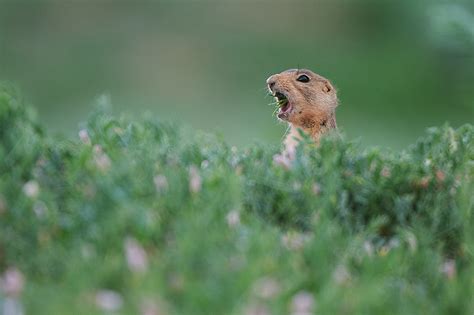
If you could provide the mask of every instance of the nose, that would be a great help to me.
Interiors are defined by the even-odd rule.
[[[272,89],[274,86],[276,82],[275,76],[273,75],[274,76],[270,76],[266,81],[267,84],[270,89]]]

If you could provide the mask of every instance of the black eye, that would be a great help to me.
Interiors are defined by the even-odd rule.
[[[303,74],[304,75],[300,75],[296,80],[300,82],[306,83],[310,81],[309,77],[308,76]]]

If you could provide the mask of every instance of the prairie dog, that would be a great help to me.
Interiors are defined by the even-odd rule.
[[[335,112],[338,102],[337,94],[335,89],[329,80],[307,69],[291,69],[271,76],[266,81],[269,91],[276,100],[279,106],[277,116],[280,120],[288,122],[290,128],[285,140],[284,139],[285,150],[288,154],[293,155],[299,136],[298,128],[302,130],[306,133],[318,144],[321,135],[332,129],[337,129]]]

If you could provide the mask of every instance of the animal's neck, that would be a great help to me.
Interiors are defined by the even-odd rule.
[[[290,129],[284,142],[285,146],[285,150],[289,153],[294,152],[298,141],[301,137],[298,129],[302,130],[306,133],[318,144],[322,135],[330,131],[330,130],[337,129],[335,110],[329,113],[322,115],[318,115],[317,117],[307,118],[303,120],[300,126],[296,126],[290,123]]]
[[[331,111],[331,112],[318,115],[313,118],[311,123],[306,125],[304,123],[300,128],[308,134],[315,142],[319,142],[321,136],[331,130],[337,128],[336,118],[335,111]],[[291,127],[294,128],[294,126]]]

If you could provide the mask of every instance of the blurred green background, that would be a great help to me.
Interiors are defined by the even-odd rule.
[[[79,123],[86,119],[99,95],[110,95],[115,112],[139,116],[152,114],[162,120],[179,121],[198,129],[221,133],[231,144],[244,145],[259,141],[278,145],[286,128],[273,117],[264,82],[270,74],[289,68],[306,67],[329,78],[338,87],[341,104],[337,111],[338,123],[350,138],[360,138],[363,144],[400,148],[415,140],[427,127],[448,122],[454,126],[474,121],[474,1],[176,1],[0,1],[0,79],[11,81],[20,86],[29,101],[37,107],[40,119],[53,130],[70,136],[75,135]]]

